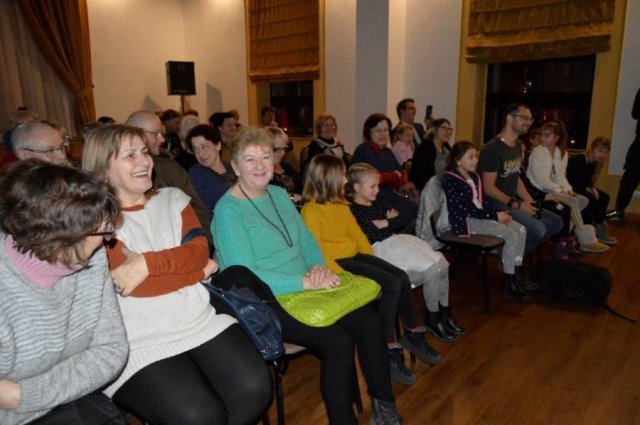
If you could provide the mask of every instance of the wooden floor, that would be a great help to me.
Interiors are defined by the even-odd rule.
[[[613,316],[603,309],[563,304],[547,300],[540,294],[535,295],[534,302],[528,305],[515,304],[499,293],[496,259],[491,259],[492,281],[492,314],[484,314],[479,278],[479,262],[462,265],[451,281],[452,306],[459,322],[468,328],[469,333],[451,345],[428,340],[443,354],[441,365],[433,366],[418,363],[415,368],[417,381],[411,388],[393,384],[397,403],[406,425],[421,424],[511,424],[556,424],[561,425],[590,424],[607,425],[640,424],[640,324],[632,324]],[[620,242],[605,254],[589,254],[583,261],[607,267],[614,277],[609,303],[612,307],[633,318],[640,318],[640,215],[628,214],[623,224],[610,224],[610,232]],[[326,415],[319,391],[319,362],[310,354],[292,360],[284,381],[286,420],[288,425],[327,424]],[[360,385],[365,405],[359,423],[369,423],[370,405],[364,382],[360,373]],[[416,302],[422,315],[421,293],[416,290]],[[271,423],[276,424],[275,409],[273,405],[270,410]]]

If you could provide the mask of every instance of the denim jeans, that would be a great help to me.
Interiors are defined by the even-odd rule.
[[[497,204],[498,208],[506,211],[511,215],[514,220],[524,226],[527,232],[524,255],[526,255],[543,242],[543,240],[547,239],[559,232],[563,226],[563,220],[557,215],[544,209],[540,209],[540,218],[537,218],[524,211],[512,208],[502,204]]]

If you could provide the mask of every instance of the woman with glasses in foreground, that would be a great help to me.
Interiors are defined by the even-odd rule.
[[[81,424],[125,424],[119,412],[106,396],[94,392],[114,379],[123,368],[128,350],[125,332],[108,268],[103,239],[112,236],[113,223],[118,213],[117,201],[108,191],[107,185],[87,173],[68,167],[50,164],[36,159],[27,159],[14,165],[0,183],[0,333],[0,424],[20,424],[37,419],[36,424],[68,423]]]
[[[83,159],[83,168],[108,181],[114,190],[121,209],[122,223],[117,230],[117,238],[107,251],[130,346],[129,358],[122,375],[104,391],[120,406],[155,425],[170,424],[248,424],[257,422],[271,399],[271,382],[266,365],[250,341],[231,316],[217,313],[210,303],[209,292],[199,282],[213,274],[218,268],[217,263],[209,259],[207,235],[203,232],[189,240],[184,236],[194,229],[202,230],[187,195],[175,188],[168,187],[153,191],[152,184],[153,161],[141,129],[115,125],[95,130],[86,142]],[[230,273],[222,273],[215,278],[226,279]]]

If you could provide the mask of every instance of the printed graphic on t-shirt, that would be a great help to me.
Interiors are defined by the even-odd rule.
[[[521,165],[521,158],[519,155],[518,157],[505,161],[502,166],[502,170],[499,177],[505,178],[513,174],[519,174]]]

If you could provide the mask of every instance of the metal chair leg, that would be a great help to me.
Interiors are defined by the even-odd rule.
[[[484,297],[485,311],[486,315],[490,313],[490,294],[488,281],[487,258],[488,253],[483,250],[482,253],[482,281]]]

